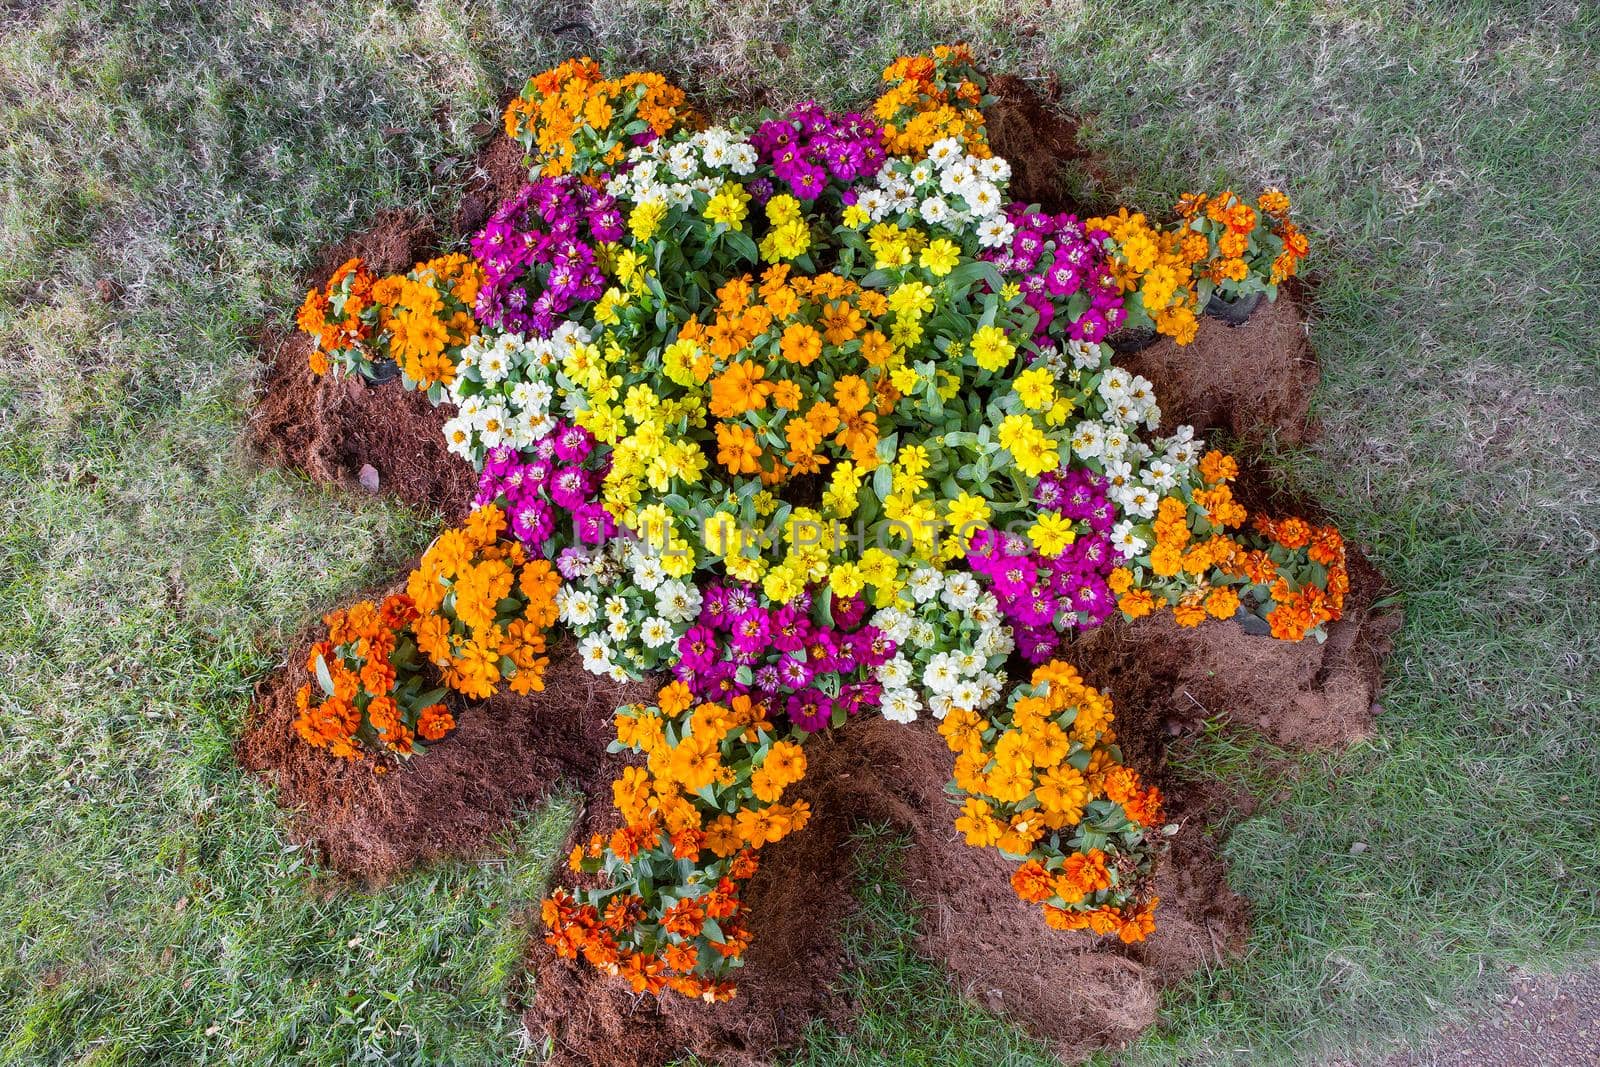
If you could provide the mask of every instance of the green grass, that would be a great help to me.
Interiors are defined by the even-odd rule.
[[[1400,1041],[1495,988],[1507,965],[1573,966],[1600,951],[1600,627],[1594,616],[1600,469],[1594,462],[1600,180],[1600,15],[1584,3],[1283,3],[1010,5],[994,0],[918,4],[658,2],[203,3],[8,4],[0,29],[0,795],[0,1061],[93,1063],[250,1061],[499,1063],[514,1057],[518,950],[568,812],[558,806],[524,822],[499,862],[422,872],[376,895],[336,888],[290,844],[272,800],[230,758],[253,682],[276,663],[295,628],[340,594],[388,577],[426,538],[436,519],[260,468],[240,442],[258,368],[249,337],[261,321],[283,322],[312,252],[393,205],[445,213],[501,89],[574,48],[670,72],[709,105],[756,97],[860,103],[894,53],[961,36],[979,43],[993,69],[1059,80],[1120,184],[1101,193],[1157,211],[1188,186],[1283,184],[1313,237],[1323,436],[1312,449],[1267,457],[1284,478],[1321,498],[1403,594],[1408,622],[1392,662],[1380,737],[1341,754],[1274,756],[1269,777],[1259,744],[1217,731],[1185,755],[1185,773],[1229,776],[1261,801],[1227,843],[1232,882],[1256,904],[1256,929],[1246,956],[1171,993],[1160,1026],[1120,1059],[1131,1063],[1320,1061],[1327,1050]],[[945,991],[936,970],[908,948],[912,912],[890,878],[872,878],[855,940],[863,1021],[847,1035],[814,1032],[802,1063],[1032,1062],[1043,1051]],[[552,40],[541,31],[585,15],[589,26]]]

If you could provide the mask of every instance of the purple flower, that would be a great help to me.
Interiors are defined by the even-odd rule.
[[[714,663],[718,648],[715,632],[708,627],[698,625],[690,628],[679,640],[678,646],[680,665],[697,672],[707,670]]]
[[[767,612],[759,607],[752,607],[734,619],[731,631],[734,646],[741,650],[755,651],[763,648],[767,645],[770,632],[770,623]]]
[[[478,319],[485,326],[549,337],[559,322],[600,296],[605,282],[595,265],[595,246],[620,239],[623,234],[622,217],[614,197],[585,185],[580,178],[569,175],[533,181],[507,200],[471,242],[472,253],[483,266],[486,275],[474,308]]]
[[[795,690],[799,690],[810,684],[814,673],[805,659],[792,656],[785,656],[778,662],[777,673],[782,685]]]
[[[571,463],[579,462],[586,458],[593,449],[595,440],[588,430],[572,424],[554,434],[556,455],[559,459]]]
[[[833,711],[832,701],[821,691],[813,688],[790,696],[786,703],[786,712],[792,723],[801,730],[808,732],[816,732],[830,725]]]

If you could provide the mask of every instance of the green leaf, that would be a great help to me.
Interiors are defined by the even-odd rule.
[[[315,657],[314,668],[316,676],[326,695],[331,696],[335,693],[335,686],[328,667],[323,657],[320,653]]]

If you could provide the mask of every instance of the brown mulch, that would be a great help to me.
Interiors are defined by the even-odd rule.
[[[1110,184],[1103,160],[1080,144],[1078,119],[1052,105],[1059,88],[1051,84],[1042,93],[1015,76],[1000,76],[990,79],[988,90],[997,100],[986,116],[985,126],[992,149],[1012,164],[1010,191],[1014,200],[1029,204],[1039,204],[1046,212],[1070,212],[1082,216],[1093,212],[1097,205],[1078,203],[1078,184],[1070,180],[1075,172],[1103,189]]]
[[[1302,445],[1316,436],[1309,403],[1321,376],[1307,333],[1306,319],[1298,286],[1287,286],[1274,303],[1263,303],[1247,323],[1235,328],[1209,316],[1202,316],[1196,340],[1183,347],[1165,338],[1139,352],[1117,356],[1117,363],[1155,382],[1164,417],[1163,429],[1186,423],[1201,431],[1218,427],[1243,440],[1260,441],[1270,437],[1282,446]]]
[[[264,391],[249,422],[251,444],[273,464],[305,472],[315,481],[360,489],[363,469],[370,466],[378,491],[391,493],[413,506],[440,509],[448,521],[460,520],[469,510],[478,482],[471,468],[447,450],[442,425],[456,411],[452,405],[431,406],[425,394],[404,389],[399,379],[373,387],[358,377],[314,376],[307,363],[311,341],[305,334],[265,331],[261,334],[262,357],[267,363]]]
[[[553,648],[544,692],[520,696],[508,692],[457,711],[458,728],[421,757],[377,770],[371,762],[340,761],[302,743],[293,731],[296,690],[310,678],[304,666],[314,635],[308,630],[286,663],[258,685],[246,729],[235,748],[240,764],[275,788],[278,802],[290,812],[290,833],[313,847],[322,861],[342,875],[370,886],[442,859],[469,859],[485,854],[494,838],[563,783],[589,797],[609,798],[610,771],[606,767],[606,745],[615,738],[611,718],[614,708],[653,693],[649,685],[618,685],[584,670],[570,641]]]

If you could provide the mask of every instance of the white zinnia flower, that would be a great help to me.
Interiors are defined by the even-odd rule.
[[[1125,489],[1123,493],[1122,505],[1128,513],[1144,518],[1152,518],[1156,512],[1159,498],[1153,490],[1144,485],[1134,485]]]
[[[913,598],[918,604],[925,603],[939,593],[941,584],[941,578],[939,572],[930,567],[923,567],[914,572],[910,577],[908,584],[908,588]]]
[[[974,681],[963,681],[952,689],[949,695],[953,706],[969,710],[976,710],[980,705],[982,690]]]
[[[557,596],[559,619],[567,625],[578,627],[586,627],[593,624],[596,618],[598,605],[596,595],[588,590],[574,589],[563,586]]]
[[[941,169],[963,160],[965,155],[960,142],[956,138],[946,137],[934,142],[930,147],[927,154],[927,159]]]
[[[922,200],[919,206],[919,211],[922,217],[927,223],[935,225],[942,223],[950,217],[950,206],[943,198],[931,196]]]
[[[673,632],[671,624],[658,616],[653,616],[644,620],[640,628],[641,639],[649,648],[658,648],[672,640]]]
[[[1000,210],[1003,204],[998,188],[991,183],[979,180],[972,183],[964,194],[965,199],[974,215],[981,217],[991,216]]]
[[[910,684],[912,673],[912,666],[905,656],[897,653],[893,658],[882,664],[876,670],[876,678],[886,689],[905,688]]]
[[[978,236],[980,245],[987,247],[999,247],[1007,244],[1011,241],[1014,234],[1014,226],[1002,215],[993,215],[978,225]]]
[[[908,689],[885,690],[880,702],[881,714],[887,719],[893,722],[905,724],[916,720],[920,702],[914,692]]]
[[[642,589],[648,591],[654,591],[667,577],[658,558],[647,553],[643,553],[634,563],[633,572],[635,584]]]
[[[1001,156],[994,155],[984,159],[978,159],[974,165],[979,175],[986,180],[996,184],[1000,184],[1008,181],[1011,175],[1011,168],[1009,162]]]
[[[688,622],[697,617],[700,611],[702,598],[698,588],[677,580],[664,581],[655,591],[658,610],[663,617],[675,622]]]
[[[470,461],[473,459],[474,445],[473,429],[470,421],[458,416],[447,421],[442,428],[450,452]]]
[[[1104,452],[1104,429],[1099,423],[1087,420],[1078,424],[1073,433],[1071,444],[1074,451],[1079,457],[1087,459],[1099,457]]]
[[[1066,344],[1071,355],[1074,367],[1084,370],[1093,370],[1098,369],[1103,365],[1105,357],[1105,350],[1101,344],[1077,340],[1069,340]]]
[[[936,693],[947,693],[961,681],[958,669],[946,654],[938,653],[931,658],[922,675],[922,683],[929,690]]]
[[[586,669],[595,674],[605,674],[612,666],[610,647],[605,638],[597,633],[585,638],[580,644],[580,657]]]
[[[1141,554],[1147,546],[1146,542],[1136,535],[1134,524],[1128,520],[1124,520],[1115,526],[1112,533],[1112,544],[1124,559],[1132,558]]]
[[[964,572],[956,572],[948,578],[941,598],[946,605],[953,610],[966,612],[976,606],[982,591],[977,581],[971,574]]]

